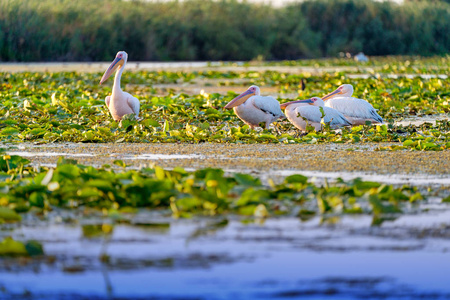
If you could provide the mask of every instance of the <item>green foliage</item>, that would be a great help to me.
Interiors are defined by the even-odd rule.
[[[43,255],[44,253],[42,245],[38,241],[31,240],[25,243],[15,240],[10,237],[5,237],[0,243],[0,256],[32,256]]]
[[[28,254],[24,244],[22,242],[16,241],[9,237],[7,237],[0,242],[0,256],[27,256]]]
[[[21,216],[11,209],[6,207],[0,207],[0,223],[7,222],[16,222],[21,220]]]
[[[25,248],[28,254],[28,255],[33,256],[44,255],[44,250],[42,244],[37,241],[33,240],[29,240],[25,245]]]
[[[14,211],[23,212],[29,210],[46,212],[58,208],[73,209],[80,208],[101,210],[113,220],[124,220],[123,214],[136,212],[132,208],[144,208],[162,211],[177,217],[189,217],[194,214],[199,215],[214,215],[232,213],[263,218],[273,215],[287,215],[298,214],[305,217],[312,214],[360,214],[364,213],[377,215],[389,213],[399,213],[405,203],[421,201],[424,197],[414,188],[408,187],[398,188],[373,182],[365,182],[358,179],[348,182],[340,180],[333,184],[325,183],[322,187],[308,182],[308,178],[299,174],[286,177],[282,183],[269,186],[262,185],[259,179],[247,174],[225,175],[223,170],[210,168],[189,172],[182,169],[166,170],[159,167],[117,171],[107,168],[98,168],[65,162],[61,159],[56,168],[22,166],[9,170],[10,177],[1,179],[0,183],[8,190],[0,190],[0,201],[5,207],[0,207],[0,217],[5,221],[21,221],[20,216]],[[87,238],[98,238],[112,233],[113,227],[107,224],[83,226],[83,235]],[[39,247],[35,245],[28,245],[27,252],[39,253]]]
[[[449,69],[450,61],[448,57],[436,57],[424,59],[413,57],[387,58],[372,59],[370,70],[360,69],[369,78],[354,78],[342,73],[324,73],[320,75],[294,74],[272,71],[247,71],[239,72],[214,70],[186,72],[149,71],[125,72],[122,80],[124,89],[140,99],[142,120],[127,119],[119,123],[113,121],[103,100],[111,91],[110,87],[97,85],[101,74],[81,74],[73,72],[53,73],[0,73],[0,115],[0,142],[92,142],[96,143],[111,142],[134,142],[241,143],[374,143],[389,142],[391,146],[381,145],[378,150],[401,150],[438,151],[450,148],[450,122],[445,120],[419,125],[394,125],[394,121],[409,117],[413,118],[435,114],[448,114],[450,110],[448,105],[450,81],[439,78],[419,78],[420,74],[439,73]],[[169,90],[163,92],[155,87],[159,84],[187,82],[203,86],[210,79],[220,85],[231,84],[245,88],[252,84],[260,85],[264,94],[264,87],[275,86],[280,96],[286,93],[296,95],[298,100],[327,93],[343,83],[352,83],[355,87],[355,96],[366,99],[377,109],[387,124],[380,126],[357,126],[336,131],[326,128],[319,132],[312,131],[299,137],[292,125],[286,120],[277,122],[277,130],[256,131],[243,124],[232,111],[222,109],[236,94],[203,93],[190,95]],[[346,59],[338,60],[328,60],[280,62],[289,65],[354,65]],[[7,172],[9,168],[27,164],[26,160],[13,156],[0,163],[0,170]],[[413,78],[398,76],[398,72],[416,74]],[[301,81],[305,82],[304,91],[298,87]]]
[[[447,3],[430,3],[426,2],[416,3],[405,3],[400,5],[387,1],[381,2],[366,0],[336,0],[332,1],[320,0],[310,0],[298,5],[298,8],[309,22],[312,31],[322,33],[323,38],[320,44],[322,55],[333,56],[342,51],[354,53],[361,51],[369,55],[392,54],[415,54],[448,53],[449,39],[445,32],[449,25],[450,7]],[[441,18],[447,18],[446,22]],[[432,26],[430,22],[435,22]]]
[[[401,5],[387,1],[353,0],[313,0],[303,1],[280,8],[231,0],[141,1],[100,0],[96,1],[80,0],[76,1],[62,0],[0,0],[0,61],[76,61],[110,60],[117,50],[126,50],[132,59],[137,61],[152,60],[248,60],[260,57],[268,59],[292,59],[306,57],[334,56],[340,52],[364,52],[371,55],[417,54],[424,55],[449,53],[450,48],[450,37],[447,32],[450,27],[450,4],[446,2],[407,2]]]

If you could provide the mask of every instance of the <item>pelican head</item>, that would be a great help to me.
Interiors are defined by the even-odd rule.
[[[124,51],[119,51],[113,61],[105,72],[101,79],[100,84],[101,84],[104,82],[116,71],[118,67],[124,65],[127,61],[128,56],[126,52]]]
[[[286,109],[287,107],[291,105],[295,105],[295,107],[307,105],[322,106],[324,106],[324,102],[321,98],[317,97],[313,97],[308,99],[302,100],[297,100],[281,104],[280,103],[280,108],[282,109]]]
[[[258,86],[254,85],[252,85],[244,92],[238,96],[228,103],[225,107],[225,109],[230,109],[234,107],[238,106],[245,102],[246,100],[252,96],[259,96],[260,94],[260,90]]]
[[[336,90],[330,93],[323,97],[323,100],[329,100],[329,99],[337,96],[342,97],[350,97],[353,93],[353,86],[350,84],[344,84],[340,86],[336,89]]]

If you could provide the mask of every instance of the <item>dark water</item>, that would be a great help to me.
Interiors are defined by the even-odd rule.
[[[450,299],[450,211],[448,206],[441,204],[428,204],[428,212],[374,220],[371,216],[349,216],[324,219],[318,217],[305,221],[295,218],[256,220],[221,219],[177,220],[142,212],[130,221],[136,224],[102,225],[100,219],[87,219],[75,224],[60,223],[60,216],[51,216],[50,221],[26,221],[19,227],[1,231],[2,236],[12,236],[18,240],[35,239],[43,243],[46,257],[32,259],[0,258],[0,299],[212,299]]]

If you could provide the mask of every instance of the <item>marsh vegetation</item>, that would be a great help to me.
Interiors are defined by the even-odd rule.
[[[1,0],[0,5],[0,61],[109,61],[113,51],[126,50],[132,59],[137,61],[212,60],[250,60],[262,57],[271,60],[328,57],[335,57],[341,52],[357,53],[361,51],[369,55],[442,55],[450,52],[450,38],[447,31],[450,26],[450,3],[443,1],[407,1],[400,5],[392,1],[348,0],[327,0],[302,1],[278,8],[267,5],[225,0],[154,1],[80,0],[75,2],[67,0]]]
[[[103,100],[112,87],[98,85],[101,72],[2,72],[0,79],[0,138],[3,149],[0,159],[0,297],[9,298],[145,298],[151,296],[167,299],[180,298],[205,299],[229,297],[282,299],[286,297],[399,298],[445,298],[449,294],[446,263],[450,192],[448,179],[450,139],[448,57],[390,57],[374,59],[364,66],[345,59],[226,64],[190,70],[154,71],[140,69],[123,73],[123,88],[140,99],[142,121],[126,119],[119,123],[112,120]],[[267,130],[252,130],[222,106],[253,83],[259,85],[263,94],[272,94],[282,102],[328,93],[342,83],[353,83],[356,96],[369,100],[387,123],[383,125],[365,125],[337,130],[310,131],[302,135],[285,120]],[[422,270],[421,274],[404,273],[403,262]],[[250,279],[244,283],[236,274],[244,273]],[[299,72],[300,67],[312,68],[313,72]],[[147,285],[150,278],[157,287]],[[353,68],[351,72],[338,68]]]

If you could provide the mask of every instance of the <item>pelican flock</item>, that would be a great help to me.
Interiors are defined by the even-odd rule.
[[[353,90],[353,86],[350,84],[345,84],[340,86],[334,91],[326,95],[322,98],[325,102],[325,106],[332,108],[340,112],[354,125],[360,125],[365,124],[366,121],[369,121],[373,123],[383,123],[383,118],[379,115],[371,104],[365,100],[353,97],[352,98]]]
[[[260,89],[258,86],[252,85],[244,92],[235,98],[226,105],[224,109],[229,109],[233,108],[236,115],[245,123],[249,125],[252,130],[262,122],[266,123],[264,128],[269,129],[270,124],[280,118],[284,118],[284,115],[280,108],[280,105],[278,101],[272,97],[266,96],[260,96]]]
[[[286,117],[293,125],[302,131],[306,131],[309,124],[316,130],[322,130],[324,123],[329,124],[334,129],[344,126],[360,125],[368,121],[375,123],[383,123],[383,120],[370,103],[365,100],[353,97],[353,86],[349,84],[343,84],[334,91],[326,95],[322,98],[314,97],[304,100],[298,100],[280,104],[275,98],[267,96],[261,96],[259,87],[255,85],[250,86],[247,90],[229,102],[224,108],[233,110],[240,119],[252,129],[264,123],[267,130],[270,124],[278,119]],[[125,51],[119,51],[113,61],[105,72],[99,84],[104,83],[116,71],[111,95],[106,97],[105,102],[114,120],[119,121],[127,114],[134,114],[138,120],[140,105],[139,100],[128,93],[121,90],[120,81],[127,62],[128,56]],[[284,108],[286,116],[282,113]]]
[[[111,96],[107,96],[105,99],[106,104],[114,120],[120,121],[124,115],[131,114],[135,114],[136,119],[139,119],[139,114],[140,104],[138,99],[134,97],[130,94],[121,90],[120,84],[120,80],[123,72],[125,68],[128,57],[127,53],[124,51],[119,51],[116,56],[116,57],[105,72],[101,79],[100,84],[104,83],[116,70],[112,92]]]
[[[323,129],[322,118],[324,123],[329,124],[332,129],[344,126],[351,126],[351,123],[346,119],[342,113],[332,108],[324,106],[324,101],[318,97],[313,97],[309,99],[293,101],[281,104],[280,107],[285,110],[286,117],[294,126],[303,131],[307,131],[307,126],[313,126],[316,131]]]

